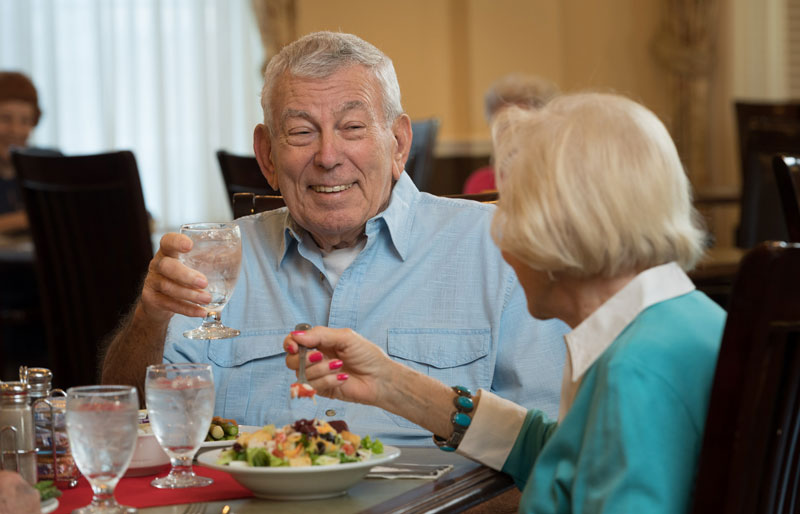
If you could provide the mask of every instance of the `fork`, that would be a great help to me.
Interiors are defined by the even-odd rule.
[[[299,361],[298,376],[298,380],[293,386],[297,385],[301,387],[305,385],[313,389],[313,388],[307,380],[305,372],[306,364],[306,355],[308,348],[298,344],[298,355]],[[312,328],[310,324],[305,323],[296,324],[295,331],[306,331]],[[295,398],[300,398],[299,393]]]
[[[306,359],[305,359],[308,348],[298,344],[299,363],[298,378],[298,382],[302,384],[309,384],[306,378],[305,371],[306,363]],[[295,331],[306,331],[312,328],[310,324],[306,323],[301,323],[296,325]]]

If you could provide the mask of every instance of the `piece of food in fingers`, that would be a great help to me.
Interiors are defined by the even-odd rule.
[[[292,399],[303,398],[315,398],[316,391],[310,384],[298,382],[294,382],[290,387],[290,396]]]

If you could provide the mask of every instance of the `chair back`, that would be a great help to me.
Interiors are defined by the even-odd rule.
[[[428,191],[433,168],[433,155],[439,128],[439,121],[436,117],[412,122],[412,128],[413,134],[410,152],[405,167],[406,171],[419,190],[424,191]]]
[[[445,195],[445,197],[450,198],[463,199],[467,199],[484,203],[495,203],[498,201],[499,195],[497,191],[491,191],[493,192],[471,193],[466,193]]]
[[[713,384],[695,485],[693,513],[792,513],[800,511],[800,296],[800,244],[770,242],[758,245],[743,258],[731,297]]]
[[[794,155],[778,155],[773,158],[773,170],[775,175],[775,179],[778,189],[788,234],[791,241],[796,242],[800,242],[800,154]]]
[[[136,162],[132,153],[127,151],[95,155],[67,157],[38,156],[19,151],[11,154],[25,204],[35,248],[40,297],[53,369],[55,386],[64,388],[77,385],[98,383],[98,361],[102,342],[116,328],[139,294],[142,281],[153,254],[147,216]]]
[[[263,195],[279,195],[280,193],[272,188],[263,175],[256,159],[254,156],[244,156],[232,154],[222,150],[218,150],[217,156],[231,206],[233,207],[233,194],[243,192],[250,192]]]
[[[233,201],[234,219],[253,214],[276,209],[283,207],[285,204],[283,197],[278,195],[259,195],[248,192],[242,192],[233,194]],[[467,199],[487,203],[495,203],[498,198],[498,192],[487,192],[489,193],[445,195],[449,198],[454,198]]]
[[[737,102],[736,109],[740,151],[742,186],[740,223],[737,232],[737,247],[750,248],[759,242],[767,240],[787,240],[788,236],[772,166],[772,159],[776,153],[800,154],[800,102],[788,103],[749,103]]]
[[[253,214],[281,208],[285,205],[283,197],[279,195],[258,195],[248,192],[241,192],[233,194],[233,205],[234,219]]]

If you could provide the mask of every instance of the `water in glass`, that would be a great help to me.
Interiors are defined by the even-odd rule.
[[[113,499],[114,488],[126,470],[132,458],[137,440],[138,408],[138,397],[135,388],[127,386],[84,386],[70,388],[67,393],[66,426],[75,463],[92,487],[94,495],[92,503],[86,507],[73,512],[81,514],[98,513],[120,513],[137,512],[133,508],[121,506]]]
[[[180,232],[193,240],[193,246],[189,253],[180,254],[180,259],[183,264],[206,275],[208,283],[207,291],[212,295],[212,301],[204,306],[208,313],[202,327],[183,333],[187,337],[193,339],[217,339],[233,337],[239,334],[238,330],[223,325],[219,319],[220,313],[232,295],[239,273],[242,253],[240,231],[238,225],[227,223],[200,223],[183,225]]]
[[[162,364],[148,367],[146,382],[146,400],[150,424],[159,443],[169,456],[173,467],[168,476],[153,481],[154,486],[164,488],[175,488],[201,486],[210,484],[212,480],[194,475],[191,466],[191,462],[207,433],[213,413],[214,403],[214,386],[209,364]]]

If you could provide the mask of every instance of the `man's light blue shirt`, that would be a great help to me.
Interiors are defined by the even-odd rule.
[[[285,424],[301,418],[344,419],[355,433],[377,437],[390,444],[430,444],[430,434],[404,419],[377,408],[319,397],[315,400],[289,400],[289,385],[296,381],[294,373],[285,367],[284,337],[300,322],[337,328],[351,328],[381,347],[392,358],[450,385],[463,385],[474,391],[481,387],[529,408],[537,408],[554,417],[557,413],[565,349],[562,337],[569,328],[559,320],[539,321],[529,315],[523,290],[493,242],[489,230],[494,206],[467,200],[448,199],[419,192],[405,172],[394,186],[389,207],[366,223],[367,244],[341,276],[334,290],[330,285],[320,251],[308,233],[294,223],[285,208],[237,219],[242,232],[243,262],[235,292],[222,313],[223,324],[241,330],[241,335],[229,340],[200,341],[183,338],[183,331],[199,326],[200,319],[175,315],[169,325],[164,354],[164,362],[206,362],[212,365],[216,390],[215,415],[232,418],[245,425]]]

